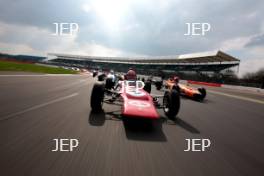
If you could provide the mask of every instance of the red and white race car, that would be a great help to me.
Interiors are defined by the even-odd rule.
[[[123,81],[119,81],[117,88],[113,89],[108,89],[107,81],[103,82],[104,81],[98,81],[94,84],[91,95],[90,104],[93,112],[98,112],[102,110],[103,103],[105,100],[106,94],[109,98],[109,93],[112,97],[110,102],[118,101],[122,101],[122,116],[126,117],[137,118],[157,119],[161,118],[156,109],[159,108],[163,108],[164,112],[167,117],[174,120],[179,111],[180,105],[180,96],[179,92],[175,89],[171,89],[165,92],[163,96],[156,97],[152,97],[149,92],[145,91],[144,88],[145,84],[141,81],[131,81],[125,80]],[[157,98],[163,98],[163,104],[161,105],[158,103]]]

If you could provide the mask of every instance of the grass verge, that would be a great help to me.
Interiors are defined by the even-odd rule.
[[[77,71],[64,69],[63,68],[59,68],[44,66],[32,64],[24,63],[20,63],[5,61],[0,61],[0,71],[19,71],[32,72],[39,73],[56,74],[74,74],[78,73]]]

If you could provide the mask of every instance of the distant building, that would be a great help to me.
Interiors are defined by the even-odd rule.
[[[36,56],[24,55],[12,55],[8,54],[0,53],[0,60],[9,61],[17,61],[21,62],[34,63],[40,62],[45,59],[47,58],[43,57]]]
[[[57,65],[60,65],[78,67],[83,67],[93,69],[113,69],[117,71],[125,72],[131,67],[136,69],[138,73],[147,73],[149,72],[154,74],[158,71],[163,72],[194,72],[198,73],[203,72],[219,73],[224,70],[227,70],[234,67],[239,67],[240,60],[221,51],[210,51],[212,52],[195,53],[191,54],[187,54],[175,56],[166,56],[144,57],[107,57],[89,56],[71,55],[65,54],[49,53],[47,59],[44,61],[50,63]]]

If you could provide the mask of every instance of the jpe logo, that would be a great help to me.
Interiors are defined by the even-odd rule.
[[[69,151],[69,152],[73,151],[74,148],[78,147],[79,143],[78,139],[53,139],[55,142],[55,148],[51,150],[54,151]]]
[[[134,92],[139,94],[140,92],[139,90],[144,88],[145,85],[143,81],[134,81],[126,80],[128,81],[124,81],[121,83],[123,84],[121,85],[126,87],[126,91],[129,92]]]
[[[187,27],[187,33],[183,34],[186,35],[190,35],[192,36],[203,35],[203,36],[207,33],[205,32],[209,32],[211,28],[211,25],[208,23],[186,23]]]
[[[51,34],[54,35],[58,36],[58,35],[62,36],[73,35],[77,33],[79,29],[79,25],[76,23],[53,23],[55,26],[55,33]]]
[[[187,149],[183,150],[186,151],[204,151],[211,146],[211,141],[208,139],[186,139],[187,143]]]

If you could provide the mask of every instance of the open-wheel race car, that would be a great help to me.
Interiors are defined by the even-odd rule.
[[[170,119],[175,119],[179,111],[180,105],[180,96],[178,90],[174,87],[164,93],[164,95],[155,97],[151,96],[148,91],[144,90],[145,86],[149,86],[149,84],[145,84],[144,82],[136,80],[124,80],[120,81],[116,84],[111,83],[111,80],[107,79],[104,81],[97,81],[94,85],[92,90],[90,102],[91,108],[93,112],[99,112],[102,110],[103,104],[106,101],[115,102],[113,101],[118,101],[122,102],[121,114],[125,117],[152,119],[156,119],[161,118],[157,111],[158,108],[162,108],[166,116]],[[162,104],[159,103],[158,98],[163,98]]]
[[[181,95],[186,97],[191,98],[198,101],[203,101],[206,96],[206,89],[202,87],[198,88],[195,88],[182,84],[179,83],[178,78],[171,78],[166,81],[165,82],[165,88],[170,90],[171,89],[176,86]]]

